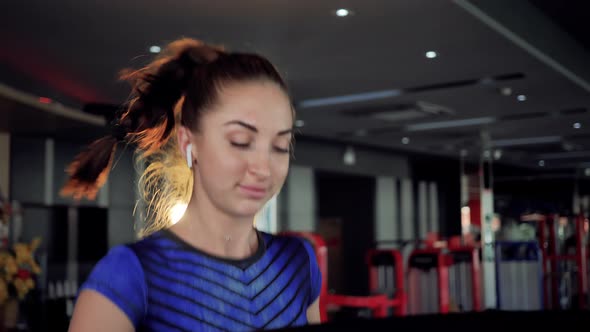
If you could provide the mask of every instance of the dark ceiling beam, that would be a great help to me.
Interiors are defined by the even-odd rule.
[[[562,29],[539,9],[527,1],[501,0],[486,1],[478,0],[454,0],[455,3],[479,20],[505,37],[537,59],[566,77],[584,90],[590,92],[590,67],[588,61],[590,54],[583,46]]]
[[[106,134],[106,119],[102,116],[89,114],[77,109],[71,108],[48,99],[17,90],[0,83],[0,132],[6,132],[15,135],[30,135],[72,139],[95,139]]]

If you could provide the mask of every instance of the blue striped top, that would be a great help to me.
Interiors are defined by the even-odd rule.
[[[211,256],[187,244],[170,231],[163,230],[132,244],[115,246],[96,265],[79,290],[92,289],[104,295],[119,307],[128,317],[138,331],[248,331],[307,325],[306,308],[319,297],[322,277],[311,245],[306,241],[297,237],[279,236],[259,232],[259,249],[253,256],[244,260],[230,260]]]

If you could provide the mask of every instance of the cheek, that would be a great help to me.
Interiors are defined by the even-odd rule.
[[[273,173],[274,181],[277,186],[280,186],[284,182],[288,172],[289,166],[289,162],[288,158],[285,158],[285,160],[275,160],[273,164]]]
[[[207,168],[206,176],[214,177],[216,182],[219,181],[218,183],[230,181],[234,181],[236,177],[240,177],[247,169],[247,162],[239,154],[229,149],[217,148],[202,156],[208,160],[203,160],[203,164],[202,166]]]
[[[225,175],[232,174],[236,176],[241,177],[243,173],[247,171],[248,165],[247,161],[242,157],[238,154],[232,153],[231,151],[228,153],[223,155],[219,157],[218,163],[219,173],[224,173]]]

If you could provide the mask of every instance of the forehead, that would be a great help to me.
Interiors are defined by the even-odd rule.
[[[223,123],[234,120],[241,120],[253,125],[262,129],[266,128],[283,130],[292,127],[292,112],[290,100],[282,88],[273,82],[263,81],[250,81],[248,82],[242,82],[226,84],[221,87],[218,93],[218,97],[216,103],[211,112],[208,112],[208,116],[212,122],[219,123]]]

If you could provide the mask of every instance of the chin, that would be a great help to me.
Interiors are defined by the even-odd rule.
[[[249,220],[247,221],[254,220],[256,217],[256,215],[258,211],[255,213],[251,213],[250,211],[246,212],[239,211],[235,211],[234,210],[233,215],[236,219],[243,220]]]
[[[266,200],[258,202],[243,202],[237,206],[234,210],[234,214],[239,217],[242,218],[254,218],[260,211],[264,206],[264,204],[268,201]]]

